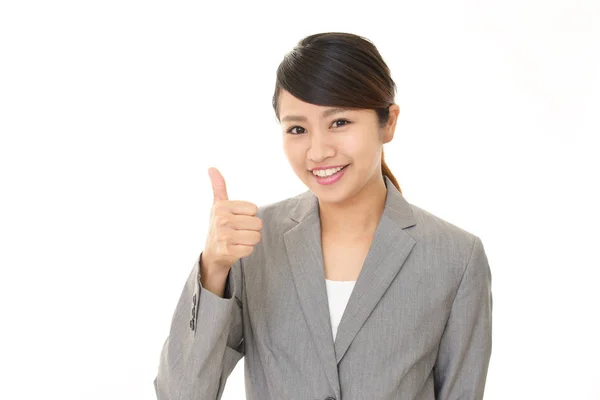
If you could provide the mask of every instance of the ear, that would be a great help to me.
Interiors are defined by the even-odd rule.
[[[389,143],[393,138],[395,131],[397,120],[400,112],[400,108],[398,104],[393,104],[389,106],[389,117],[388,121],[386,125],[383,129],[384,129],[383,139],[383,143]]]

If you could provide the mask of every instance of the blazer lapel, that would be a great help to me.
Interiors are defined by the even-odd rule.
[[[358,332],[395,277],[399,272],[416,242],[414,238],[403,230],[416,224],[410,206],[398,190],[388,178],[384,177],[386,182],[387,192],[386,203],[383,214],[376,229],[373,240],[356,283],[349,299],[337,331],[335,344],[336,362],[340,361]]]
[[[387,193],[384,211],[376,229],[372,243],[338,328],[335,344],[333,340],[326,288],[321,239],[321,228],[318,204],[318,199],[310,190],[299,195],[297,204],[288,217],[298,223],[283,234],[290,267],[303,312],[325,371],[337,397],[341,397],[337,365],[369,315],[401,268],[416,242],[404,229],[415,224],[410,206],[390,180],[384,176]]]
[[[295,210],[290,217],[299,223],[284,233],[284,240],[290,267],[303,312],[313,338],[320,359],[326,374],[335,393],[335,398],[341,398],[339,380],[326,290],[324,269],[321,246],[320,220],[318,210],[318,199],[309,191],[302,194]]]

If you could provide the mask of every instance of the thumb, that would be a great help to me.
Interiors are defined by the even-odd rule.
[[[225,180],[217,168],[211,167],[208,171],[212,186],[213,190],[214,200],[213,198],[213,203],[219,200],[228,200],[228,197]]]

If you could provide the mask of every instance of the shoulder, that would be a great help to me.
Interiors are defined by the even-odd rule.
[[[476,235],[474,233],[452,222],[416,205],[409,203],[416,224],[414,232],[424,236],[438,235],[436,236],[453,236],[472,241]]]
[[[481,242],[480,238],[474,233],[452,222],[416,205],[409,203],[415,223],[415,225],[405,229],[405,232],[412,236],[420,246],[428,251],[435,253],[442,253],[460,263],[469,257],[471,251],[477,242]]]

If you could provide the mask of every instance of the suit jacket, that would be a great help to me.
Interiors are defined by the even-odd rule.
[[[492,309],[491,276],[487,258],[480,238],[408,202],[385,175],[387,192],[384,212],[377,226],[372,243],[338,328],[336,340],[332,337],[322,254],[318,200],[311,191],[259,208],[257,215],[263,222],[261,241],[250,255],[237,261],[229,271],[224,299],[201,287],[198,259],[194,264],[175,309],[169,335],[163,345],[154,385],[158,400],[185,400],[220,399],[229,375],[240,359],[244,356],[246,399],[251,400],[334,400],[397,400],[482,400],[492,344]]]

